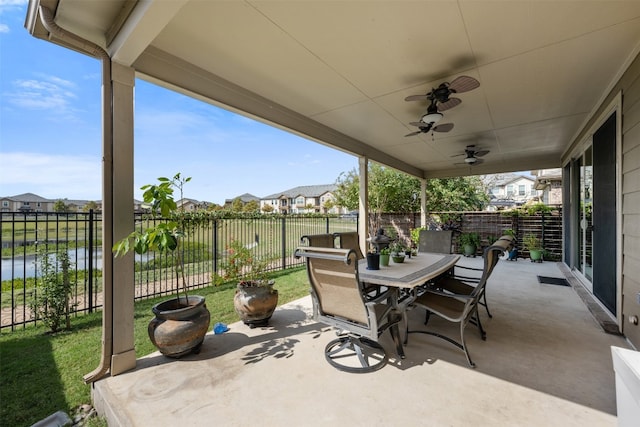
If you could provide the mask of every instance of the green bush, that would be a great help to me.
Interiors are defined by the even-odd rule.
[[[38,319],[42,320],[54,333],[60,330],[64,321],[66,329],[70,329],[70,320],[69,316],[70,306],[70,298],[72,289],[71,272],[72,265],[66,246],[60,246],[56,252],[50,253],[45,245],[38,248],[36,267],[40,272],[40,277],[36,282],[35,293],[30,303],[30,307]]]

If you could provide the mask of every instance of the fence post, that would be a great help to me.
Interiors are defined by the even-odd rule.
[[[281,246],[282,254],[282,269],[286,269],[286,218],[284,215],[281,220],[282,225],[281,230],[281,236],[282,248]]]
[[[213,264],[212,268],[214,275],[217,273],[218,257],[218,234],[217,219],[213,219],[213,255],[212,260],[213,258]]]
[[[542,231],[541,232],[541,239],[543,249],[546,245],[545,244],[545,211],[541,212],[541,227]]]
[[[93,251],[94,237],[93,233],[94,217],[94,210],[90,208],[89,213],[89,221],[88,228],[89,228],[88,245],[89,247],[87,265],[88,263],[88,298],[89,302],[88,311],[89,313],[93,312],[94,304],[93,297],[94,299],[93,290],[93,278],[94,274],[93,263]],[[105,255],[103,253],[103,258]]]

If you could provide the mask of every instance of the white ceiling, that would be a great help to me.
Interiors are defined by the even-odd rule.
[[[55,12],[56,24],[104,47],[117,62],[135,67],[142,78],[270,123],[356,155],[362,155],[419,176],[433,177],[559,167],[564,151],[640,48],[640,1],[483,1],[479,0],[435,1],[213,1],[189,0],[130,2],[121,1],[41,0]],[[480,81],[480,88],[457,95],[463,103],[445,112],[443,122],[454,123],[452,132],[403,136],[417,129],[408,123],[417,121],[428,105],[424,102],[405,102],[405,96],[428,93],[433,87],[464,74]],[[471,167],[456,165],[467,144],[490,150],[483,164]],[[46,31],[28,17],[27,25],[36,36],[47,37]],[[39,3],[31,0],[30,11]]]

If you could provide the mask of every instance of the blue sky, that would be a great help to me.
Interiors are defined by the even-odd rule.
[[[96,200],[101,199],[101,157],[100,64],[98,60],[32,37],[24,27],[27,4],[26,0],[0,0],[0,165],[0,198],[30,192],[51,199],[63,198]],[[185,197],[222,204],[226,200],[248,192],[261,197],[297,186],[334,183],[339,174],[357,167],[357,158],[216,107],[200,102],[140,80],[136,80],[135,117],[135,178],[134,196],[141,199],[141,185],[154,182],[159,176],[173,176],[177,171],[192,178],[185,191]]]

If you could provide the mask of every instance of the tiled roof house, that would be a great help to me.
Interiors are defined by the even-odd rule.
[[[274,213],[285,213],[290,214],[319,212],[320,213],[346,213],[345,209],[326,203],[335,201],[333,194],[337,187],[334,183],[326,185],[318,185],[300,186],[263,197],[260,201],[260,208],[264,211],[264,207],[268,205],[272,206]]]

